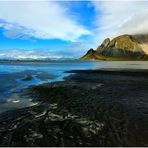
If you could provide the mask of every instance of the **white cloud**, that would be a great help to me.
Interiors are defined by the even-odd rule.
[[[64,58],[64,55],[57,54],[55,51],[51,51],[44,49],[41,50],[41,49],[24,50],[22,50],[24,49],[1,49],[0,58],[1,59],[27,59],[25,58],[34,59],[46,59],[44,58],[55,59]]]
[[[68,44],[61,47],[63,48],[56,50],[54,48],[52,49],[41,48],[29,49],[14,48],[6,49],[1,49],[0,52],[0,59],[24,59],[28,58],[33,59],[43,59],[47,58],[52,59],[60,59],[64,58],[64,59],[68,58],[70,59],[74,58],[78,58],[84,55],[86,52],[91,46],[89,43],[85,43],[81,41],[78,42],[71,42]]]
[[[70,11],[61,3],[63,2],[47,1],[0,1],[0,27],[2,27],[6,30],[4,34],[8,37],[14,38],[18,37],[21,38],[32,37],[42,39],[51,39],[56,38],[64,40],[74,41],[75,40],[81,36],[90,34],[90,32],[81,25],[70,15]]]
[[[96,42],[103,42],[101,41],[105,39],[103,38],[118,36],[116,35],[129,34],[133,34],[148,33],[148,2],[146,1],[102,1],[100,2],[94,1],[93,4],[95,8],[96,15],[96,19],[95,23],[96,27],[96,39],[95,37]]]

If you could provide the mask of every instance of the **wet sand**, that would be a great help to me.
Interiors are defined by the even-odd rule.
[[[51,83],[30,87],[21,95],[34,98],[34,101],[39,103],[37,105],[30,107],[6,112],[0,115],[0,146],[148,146],[148,70],[125,70],[105,69],[103,70],[82,70],[68,71],[72,74],[68,77],[66,77],[64,81]]]

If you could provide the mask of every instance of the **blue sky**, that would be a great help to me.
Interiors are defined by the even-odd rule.
[[[0,58],[19,58],[17,59],[30,58],[77,58],[83,55],[90,48],[95,48],[107,37],[111,38],[115,36],[127,33],[129,34],[148,33],[148,2],[144,1],[77,1],[12,1],[0,1]]]

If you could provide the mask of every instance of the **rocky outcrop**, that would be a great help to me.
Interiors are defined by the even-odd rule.
[[[88,51],[84,56],[79,59],[82,60],[96,60],[100,59],[101,60],[105,60],[106,58],[106,57],[100,54],[97,54],[99,53],[95,50],[91,48],[89,51],[88,49]]]
[[[93,59],[98,60],[96,59],[100,60],[104,59],[105,60],[116,60],[120,59],[124,60],[128,59],[127,60],[131,59],[132,60],[147,60],[148,58],[147,52],[148,48],[148,35],[121,35],[123,36],[119,36],[111,40],[109,38],[105,39],[101,45],[95,50],[90,49],[87,53],[87,54],[80,59],[85,60],[91,60]]]

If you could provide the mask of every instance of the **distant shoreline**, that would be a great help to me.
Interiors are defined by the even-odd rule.
[[[17,63],[21,62],[19,63],[24,62],[28,63],[31,62],[37,63],[40,62],[46,62],[44,63],[51,62],[80,62],[78,61],[83,62],[90,62],[88,61],[92,62],[95,61],[93,62],[106,61],[110,62],[113,61],[118,61],[116,62],[121,61],[148,61],[148,59],[142,59],[144,60],[139,59],[125,58],[110,58],[106,59],[94,59],[96,60],[91,59],[87,60],[77,59],[61,60],[9,60],[5,59],[7,60],[1,60],[0,58],[0,63],[5,62],[10,62]]]
[[[76,61],[80,61],[76,59],[71,59],[73,60],[0,60],[0,62],[67,62],[74,61],[72,62]]]

